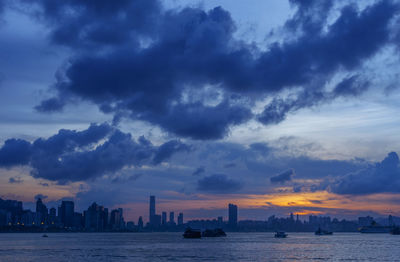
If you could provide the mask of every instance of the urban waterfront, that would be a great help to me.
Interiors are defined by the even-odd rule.
[[[11,234],[5,233],[0,235],[0,261],[26,262],[31,261],[124,261],[296,261],[398,261],[400,256],[400,236],[384,234],[336,233],[331,236],[316,236],[311,233],[290,233],[287,239],[275,239],[272,233],[229,233],[227,237],[221,238],[183,239],[181,233],[49,233],[47,238],[43,238],[41,234],[29,233]]]

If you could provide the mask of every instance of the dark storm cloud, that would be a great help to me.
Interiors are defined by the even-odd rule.
[[[10,177],[8,183],[13,184],[19,184],[23,183],[23,180],[19,177]]]
[[[22,140],[8,139],[0,150],[0,167],[10,167],[20,165],[30,165],[32,168],[31,175],[36,178],[42,178],[57,182],[61,184],[73,181],[82,181],[96,178],[108,174],[112,174],[126,167],[131,166],[137,167],[147,163],[152,163],[157,164],[167,159],[177,152],[187,149],[188,146],[175,140],[167,142],[159,147],[154,146],[142,136],[137,143],[130,135],[113,128],[107,124],[96,125],[92,124],[87,130],[81,131],[66,130],[62,129],[57,134],[46,139],[39,138],[32,143]]]
[[[39,105],[35,107],[36,110],[40,112],[54,112],[61,111],[63,108],[65,104],[65,103],[58,98],[50,98],[50,99],[42,101]]]
[[[362,93],[369,87],[369,83],[366,81],[359,81],[361,80],[357,77],[359,76],[352,76],[342,80],[335,88],[334,90],[334,94],[338,96],[356,96]]]
[[[179,136],[197,139],[219,139],[229,134],[230,127],[244,123],[254,117],[251,110],[254,101],[269,96],[274,99],[256,119],[265,124],[274,124],[283,121],[288,113],[329,101],[339,96],[358,95],[368,88],[363,76],[346,78],[332,91],[327,91],[326,83],[339,72],[353,72],[390,42],[389,24],[398,10],[398,5],[391,1],[379,1],[361,10],[354,4],[346,5],[340,9],[339,15],[334,21],[327,21],[336,1],[291,1],[298,11],[285,23],[284,31],[291,34],[292,38],[272,44],[264,51],[235,37],[236,25],[227,11],[219,7],[206,11],[196,8],[185,8],[181,10],[164,10],[159,2],[154,0],[118,1],[114,2],[102,1],[93,2],[72,0],[56,4],[52,1],[38,0],[32,8],[36,17],[45,22],[51,30],[50,36],[54,43],[70,47],[73,53],[68,65],[63,69],[54,86],[58,93],[56,97],[42,102],[36,109],[40,111],[58,111],[71,99],[76,98],[94,102],[103,112],[115,114],[117,120],[121,116],[147,121]],[[200,98],[207,97],[207,85],[221,91],[221,97],[211,105]],[[285,100],[274,96],[284,90],[291,91],[291,96]],[[25,2],[29,7],[32,2]]]
[[[290,169],[288,170],[270,178],[271,183],[280,183],[282,184],[288,181],[291,181],[293,175],[294,177],[295,173],[293,169]]]
[[[114,45],[123,44],[136,34],[148,35],[153,31],[160,8],[160,3],[155,0],[144,0],[94,1],[70,0],[63,1],[59,3],[49,0],[21,0],[22,3],[34,8],[33,14],[52,27],[51,38],[54,43],[76,48],[95,48],[99,45]]]
[[[0,149],[0,167],[11,167],[17,165],[25,165],[29,163],[29,161],[31,153],[31,144],[28,142],[24,140],[18,139],[8,139]]]
[[[240,182],[230,178],[223,174],[216,174],[208,176],[207,176],[197,181],[197,190],[212,193],[231,193],[235,192],[239,190],[243,187],[243,184]]]
[[[177,140],[172,140],[163,144],[159,147],[158,148],[153,159],[154,164],[158,164],[160,163],[166,159],[168,159],[175,153],[183,151],[189,152],[191,148],[187,145]]]
[[[340,194],[357,195],[380,193],[400,193],[400,162],[397,153],[391,152],[382,162],[372,165],[367,168],[345,175],[334,180],[328,185],[328,189],[334,193]]]

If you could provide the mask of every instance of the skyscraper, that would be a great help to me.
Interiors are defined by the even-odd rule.
[[[183,225],[183,213],[179,213],[178,218],[178,225]]]
[[[174,217],[174,212],[170,212],[169,215],[169,223],[171,224],[175,224]]]
[[[154,225],[154,217],[156,212],[155,201],[155,196],[150,196],[150,200],[149,215],[149,219],[150,225]]]
[[[36,204],[36,212],[40,221],[38,221],[40,225],[47,224],[48,210],[46,206],[43,203],[41,199],[42,198],[38,198]]]
[[[162,212],[162,220],[161,224],[164,225],[168,224],[167,223],[167,213],[166,212]]]
[[[60,207],[59,211],[59,215],[61,223],[63,223],[64,227],[71,227],[73,226],[74,210],[74,202],[72,201],[62,201],[61,207]]]
[[[238,209],[237,205],[231,204],[229,204],[229,226],[233,228],[235,228],[237,225]]]

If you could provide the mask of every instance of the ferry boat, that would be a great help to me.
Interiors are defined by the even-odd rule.
[[[201,234],[200,230],[193,229],[189,228],[187,228],[184,233],[183,236],[185,238],[201,238]]]
[[[400,227],[393,227],[390,232],[392,235],[400,235]]]
[[[226,235],[226,234],[222,229],[218,228],[216,229],[206,229],[206,230],[202,232],[202,237],[225,237]]]
[[[325,230],[323,230],[319,227],[317,231],[315,231],[315,235],[332,235],[333,233],[333,232]]]
[[[391,227],[376,225],[372,225],[370,226],[364,226],[359,228],[359,232],[362,233],[389,233],[391,229]]]
[[[276,238],[286,238],[288,234],[287,234],[283,231],[277,231],[274,236]]]

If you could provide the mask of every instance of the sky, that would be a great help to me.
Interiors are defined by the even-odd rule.
[[[75,200],[77,211],[84,211],[93,201],[110,208],[123,207],[126,220],[148,219],[149,195],[157,196],[157,214],[166,211],[184,212],[185,219],[227,217],[227,204],[232,203],[239,205],[239,219],[266,220],[270,215],[287,216],[292,212],[306,217],[311,214],[350,218],[366,215],[379,216],[400,215],[400,164],[398,154],[400,147],[399,71],[400,67],[400,0],[367,0],[363,1],[263,0],[236,1],[228,0],[141,0],[99,1],[4,0],[0,2],[0,198],[23,200],[26,208],[32,208],[36,197],[41,197],[49,208],[66,199]]]

